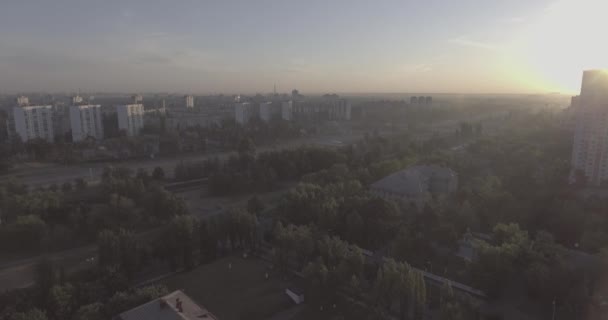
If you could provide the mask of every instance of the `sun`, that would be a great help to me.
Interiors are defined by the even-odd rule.
[[[602,0],[563,0],[555,3],[543,11],[540,17],[531,23],[522,33],[521,37],[514,50],[515,57],[524,69],[522,76],[533,85],[549,91],[557,91],[574,94],[580,91],[582,71],[588,69],[604,69],[608,67],[608,42],[605,33],[608,28],[608,20],[605,15],[608,10],[608,1]]]

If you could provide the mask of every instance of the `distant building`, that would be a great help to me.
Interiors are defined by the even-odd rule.
[[[244,103],[237,103],[234,105],[235,115],[235,119],[237,123],[241,124],[245,124],[249,122],[253,117],[255,114],[254,106],[250,103],[246,102]]]
[[[263,102],[259,104],[259,118],[263,121],[268,122],[271,120],[273,111],[272,104],[272,102]]]
[[[194,106],[194,97],[192,95],[188,95],[184,97],[185,100],[185,104],[186,108],[193,108]]]
[[[333,97],[327,97],[329,98],[312,99],[301,101],[294,101],[293,106],[293,114],[294,118],[302,120],[350,120],[351,116],[351,105],[347,100]]]
[[[221,120],[226,116],[223,114],[206,110],[185,109],[180,110],[176,109],[169,112],[166,118],[166,124],[167,128],[176,129],[182,129],[192,127],[207,127],[221,123]]]
[[[118,121],[118,126],[119,130],[124,130],[128,136],[134,136],[138,135],[140,131],[143,127],[144,122],[143,121],[144,109],[142,104],[131,104],[129,105],[120,105],[116,106],[116,110]]]
[[[264,102],[259,104],[259,115],[260,119],[266,122],[270,122],[273,119],[277,119],[282,118],[282,104],[270,102]]]
[[[133,95],[132,98],[132,103],[135,104],[141,104],[143,101],[143,97],[141,95],[137,94],[138,95]]]
[[[83,103],[83,98],[81,96],[77,95],[75,96],[73,96],[71,100],[72,100],[72,105],[75,106],[79,105]]]
[[[49,105],[45,105],[43,106],[22,106],[14,107],[12,111],[12,115],[9,119],[9,123],[8,128],[11,135],[15,134],[21,141],[25,142],[34,139],[42,139],[50,142],[54,142],[55,133],[54,127],[55,118],[53,106]]]
[[[457,190],[458,182],[457,174],[452,170],[445,167],[434,165],[416,165],[392,174],[372,184],[370,190],[374,194],[380,197],[409,205],[414,205],[420,209],[429,201],[433,198],[443,197]]]
[[[113,320],[199,320],[203,319],[212,320],[218,320],[218,318],[202,306],[193,301],[193,300],[179,289],[165,296],[153,300],[117,315]]]
[[[17,106],[25,106],[29,105],[29,98],[25,96],[20,96],[16,98],[16,102]]]
[[[284,120],[289,121],[293,120],[293,102],[291,101],[283,101],[281,105],[281,118]]]
[[[70,125],[72,137],[72,141],[77,142],[82,141],[88,138],[99,140],[103,139],[103,130],[101,110],[101,105],[76,105],[74,106],[70,106],[69,111]]]
[[[572,170],[570,178],[570,182],[584,182],[589,185],[598,186],[608,181],[608,70],[584,70],[580,96],[572,98],[572,105],[575,115],[575,128],[572,158]]]
[[[410,104],[419,105],[431,105],[432,103],[432,97],[430,96],[414,96],[410,97]]]

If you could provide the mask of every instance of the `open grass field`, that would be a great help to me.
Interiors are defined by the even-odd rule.
[[[259,319],[266,319],[277,313],[292,307],[293,303],[284,292],[288,285],[288,281],[284,281],[280,276],[269,269],[264,261],[254,258],[243,259],[239,256],[230,256],[199,267],[189,272],[183,273],[161,280],[160,283],[165,284],[171,290],[181,289],[193,299],[206,308],[222,320]],[[268,270],[270,279],[265,279],[265,274]],[[231,263],[232,268],[228,268]]]

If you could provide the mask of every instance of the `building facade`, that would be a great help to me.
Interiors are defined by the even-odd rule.
[[[271,120],[273,111],[272,104],[271,102],[263,102],[259,104],[259,118],[263,121],[268,122]]]
[[[119,130],[124,130],[128,136],[134,136],[138,135],[142,128],[144,124],[143,117],[144,113],[144,109],[142,104],[131,104],[129,105],[120,105],[116,106],[116,109],[118,121],[118,126]]]
[[[70,125],[73,142],[77,142],[82,141],[88,138],[99,140],[103,139],[103,130],[101,110],[101,105],[78,105],[76,106],[70,106],[69,111]]]
[[[578,182],[593,186],[599,186],[608,181],[608,70],[584,70],[580,96],[571,99],[575,115],[575,129],[572,158],[572,168],[570,179],[571,183]]]
[[[281,107],[281,118],[284,120],[289,121],[293,120],[293,102],[291,101],[283,101]]]
[[[17,107],[18,106],[27,106],[29,103],[29,98],[25,96],[20,96],[16,98]]]
[[[186,108],[190,108],[190,109],[194,107],[194,97],[192,95],[188,95],[184,97],[185,101],[185,104]]]
[[[78,95],[71,97],[72,103],[72,105],[78,105],[82,104],[84,99],[80,96]]]
[[[46,105],[44,106],[24,106],[14,107],[12,111],[12,115],[9,120],[9,132],[17,136],[20,140],[24,142],[35,139],[42,139],[53,143],[55,138],[54,111],[52,105]]]
[[[274,103],[272,102],[264,102],[259,104],[259,116],[262,121],[269,122],[273,119],[278,119],[282,118],[282,104],[279,104],[279,102]]]
[[[252,104],[247,102],[243,103],[236,103],[234,107],[235,115],[235,121],[240,124],[245,124],[249,122],[253,117],[255,115],[255,111]]]
[[[295,101],[293,104],[293,115],[295,119],[302,120],[333,120],[337,121],[344,120],[351,120],[351,105],[347,100],[338,98],[323,98],[321,99],[313,99],[301,101]]]
[[[135,104],[141,104],[143,101],[143,96],[139,94],[137,94],[132,96],[132,103]]]

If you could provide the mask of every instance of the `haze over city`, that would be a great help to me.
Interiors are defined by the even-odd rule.
[[[592,35],[608,28],[604,15],[607,3],[599,0],[484,1],[480,0],[452,1],[178,1],[17,1],[3,1],[0,13],[0,92],[52,91],[139,92],[241,93],[270,92],[275,83],[282,92],[297,88],[305,92],[445,92],[472,93],[516,93],[577,92],[582,69],[606,67],[608,48],[605,41]]]
[[[608,43],[608,0],[376,0],[193,0],[57,1],[0,0],[0,320],[548,320],[605,320],[608,313]]]

